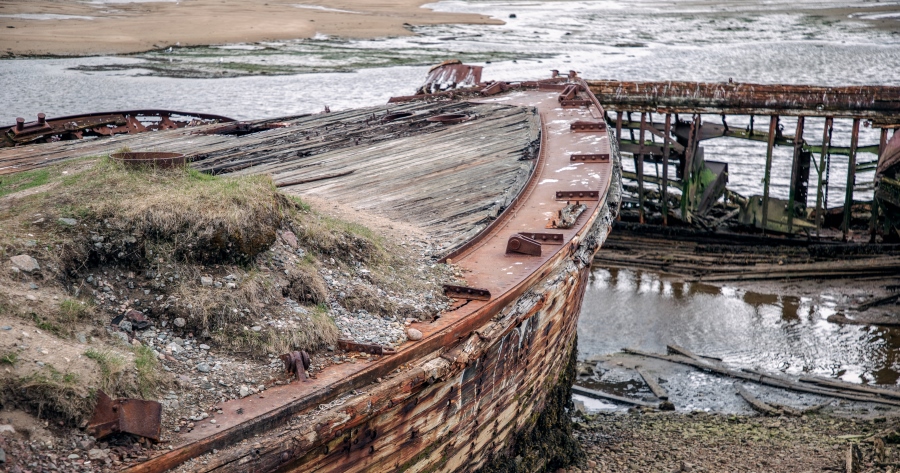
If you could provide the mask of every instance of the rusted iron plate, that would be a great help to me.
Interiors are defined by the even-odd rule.
[[[137,435],[158,442],[160,437],[162,407],[159,402],[124,398],[113,400],[100,389],[97,395],[97,403],[92,417],[88,423],[87,430],[97,438],[101,439],[116,433],[127,433]]]
[[[481,94],[487,96],[494,95],[505,91],[508,89],[508,85],[505,82],[499,81],[495,82],[482,89]]]
[[[491,294],[489,290],[464,286],[448,285],[444,285],[443,287],[446,296],[450,298],[472,300],[482,300],[486,301],[491,299]]]
[[[355,351],[372,354],[381,355],[387,355],[394,354],[397,352],[394,348],[376,344],[370,344],[357,342],[349,339],[339,339],[337,343],[339,348],[345,351]]]
[[[566,84],[548,83],[544,83],[542,82],[538,84],[539,90],[549,90],[554,91],[558,90],[560,91],[564,90],[567,86]]]
[[[154,110],[140,110],[105,112],[59,117],[48,119],[41,112],[37,122],[25,123],[23,119],[18,119],[15,125],[8,127],[0,127],[0,147],[20,145],[45,140],[56,140],[79,139],[84,136],[108,136],[121,133],[130,133],[161,130],[219,122],[233,122],[233,119],[216,115],[183,112],[152,109]],[[172,117],[181,117],[174,121]]]
[[[593,190],[568,190],[564,191],[556,191],[556,200],[564,200],[568,201],[572,200],[579,201],[586,201],[599,200],[600,196],[599,191]]]
[[[532,232],[520,232],[520,234],[538,242],[544,245],[560,245],[564,243],[564,234],[560,233]]]
[[[560,105],[564,107],[587,107],[591,105],[591,103],[589,100],[579,99],[574,99],[572,100],[561,100]]]
[[[760,115],[856,117],[866,118],[889,117],[900,117],[900,86],[859,86],[831,87],[737,83],[656,82],[589,81],[588,85],[601,103],[614,110],[644,111],[659,113],[698,113]]]
[[[607,153],[602,154],[572,154],[570,157],[570,161],[574,162],[603,163],[608,163],[610,159],[610,155]]]
[[[510,236],[510,237],[507,243],[506,254],[515,253],[536,256],[541,256],[541,243],[522,234],[517,234]]]
[[[570,130],[577,132],[597,132],[606,130],[606,126],[605,122],[581,121],[576,121],[570,125]]]
[[[458,60],[450,60],[431,68],[423,85],[418,89],[417,94],[432,94],[460,88],[467,88],[474,87],[481,83],[482,66],[474,66],[463,64]]]
[[[111,153],[109,157],[129,167],[133,167],[150,166],[162,168],[169,168],[181,166],[186,163],[186,159],[185,155],[180,153],[158,152],[124,152],[120,153]]]

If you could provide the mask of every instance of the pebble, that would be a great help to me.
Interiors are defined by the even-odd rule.
[[[70,218],[59,218],[58,221],[61,224],[67,226],[74,226],[78,223],[76,219]]]
[[[203,276],[199,279],[201,280],[201,285],[207,287],[212,286],[213,284],[213,277]]]
[[[124,331],[129,333],[133,331],[133,327],[132,322],[131,322],[127,320],[121,320],[118,325],[120,329]]]
[[[173,324],[178,327],[181,328],[185,327],[186,323],[185,319],[180,317],[174,319]]]
[[[1,328],[0,326],[0,330],[8,331],[12,329],[12,327],[10,326],[2,326]]]
[[[35,271],[41,271],[41,266],[37,262],[37,260],[33,258],[29,255],[18,255],[8,259],[13,263],[13,267],[17,268],[21,271],[28,273]]]
[[[206,363],[199,363],[196,368],[199,372],[208,373],[210,370],[210,366]]]
[[[422,332],[417,329],[413,328],[409,328],[407,332],[407,335],[410,340],[415,341],[422,340],[423,336]]]
[[[241,385],[239,390],[239,394],[241,398],[243,398],[249,395],[250,395],[250,389],[245,385]]]
[[[67,458],[71,460],[80,459],[80,456],[77,454],[69,454]]]
[[[254,326],[250,329],[256,332],[258,332],[262,330],[262,327],[258,325]]]
[[[200,349],[205,350],[210,350],[210,346],[209,346],[205,344],[200,344],[199,347]]]

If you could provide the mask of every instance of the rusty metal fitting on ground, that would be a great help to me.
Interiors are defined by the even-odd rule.
[[[491,299],[491,294],[488,290],[464,286],[448,285],[444,285],[443,288],[447,297],[458,299],[473,300],[482,300],[486,301]]]
[[[101,439],[116,433],[128,433],[147,438],[157,443],[160,439],[162,405],[158,402],[125,398],[113,400],[102,390],[97,391],[97,403],[86,430],[97,439]]]

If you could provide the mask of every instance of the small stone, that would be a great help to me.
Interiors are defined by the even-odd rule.
[[[26,299],[30,301],[36,301],[37,299],[37,297],[31,294],[29,294],[25,296]]]
[[[2,326],[1,328],[0,326],[0,330],[8,331],[12,329],[12,327],[10,326]]]
[[[131,340],[131,344],[136,347],[142,345],[140,341],[136,338]]]
[[[241,398],[243,398],[249,395],[250,395],[250,389],[245,385],[241,385],[239,390],[239,394]]]
[[[201,372],[206,373],[210,372],[210,366],[206,363],[201,363],[197,365],[196,369]]]
[[[218,422],[214,419],[213,419],[211,420],[210,421],[211,424],[215,424]]]
[[[101,449],[92,449],[88,451],[88,458],[91,460],[101,460],[105,458],[107,458],[107,454]]]
[[[186,323],[185,319],[180,317],[179,317],[175,319],[174,318],[173,324],[178,327],[181,328],[185,327]]]
[[[118,338],[123,342],[127,344],[131,342],[128,336],[123,332],[117,331],[113,331],[113,335]]]
[[[407,335],[410,340],[415,341],[422,340],[423,336],[422,332],[417,329],[413,328],[409,328],[407,331]]]
[[[208,287],[213,285],[213,277],[204,276],[200,278],[202,286]]]
[[[10,260],[14,267],[24,272],[30,273],[34,271],[39,271],[40,269],[39,265],[36,259],[29,255],[24,254],[11,257]]]
[[[205,350],[209,350],[210,348],[211,347],[205,344],[200,344],[199,347],[200,349]]]
[[[80,456],[77,454],[71,454],[66,457],[70,460],[73,460],[80,459]]]
[[[228,282],[227,284],[226,282],[226,287],[229,289],[236,289],[236,284],[232,282]]]
[[[258,332],[262,330],[262,327],[258,325],[254,326],[250,329],[256,332]]]
[[[82,344],[86,344],[87,340],[86,336],[83,332],[79,332],[77,333],[76,334],[76,338],[78,342]]]
[[[15,431],[11,424],[0,424],[0,434],[5,433],[13,433],[14,435]]]
[[[281,235],[283,241],[289,246],[293,249],[297,249],[298,245],[297,237],[293,232],[289,231],[284,231]]]
[[[133,327],[132,322],[131,322],[127,320],[121,320],[118,325],[120,329],[124,331],[129,333],[133,331]]]
[[[59,217],[58,222],[59,223],[66,226],[74,226],[78,223],[76,219],[70,218],[60,218]]]

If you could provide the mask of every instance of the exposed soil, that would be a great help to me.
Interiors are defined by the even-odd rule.
[[[796,418],[773,418],[699,413],[689,414],[632,411],[628,413],[604,414],[585,418],[576,425],[576,435],[588,454],[588,460],[582,467],[585,471],[606,472],[718,472],[729,471],[780,473],[845,471],[847,450],[854,444],[860,447],[859,472],[880,472],[897,471],[897,421],[880,418],[865,421],[813,415]],[[885,445],[883,456],[876,453],[876,437]]]
[[[344,220],[347,210],[315,207],[280,193],[264,178],[217,179],[186,170],[128,170],[104,160],[81,160],[0,181],[0,366],[0,446],[5,454],[5,471],[109,471],[146,458],[150,449],[166,449],[179,433],[206,419],[220,401],[248,396],[292,381],[278,355],[293,350],[306,350],[311,355],[310,377],[330,363],[354,362],[370,355],[341,352],[334,343],[339,338],[389,346],[406,341],[406,326],[413,320],[430,318],[448,306],[440,284],[457,280],[453,266],[432,263],[431,244],[418,232],[391,232],[391,226],[373,217],[359,218],[377,229]],[[127,435],[95,440],[85,430],[98,389],[112,396],[159,400],[163,407],[161,443],[155,444]]]

